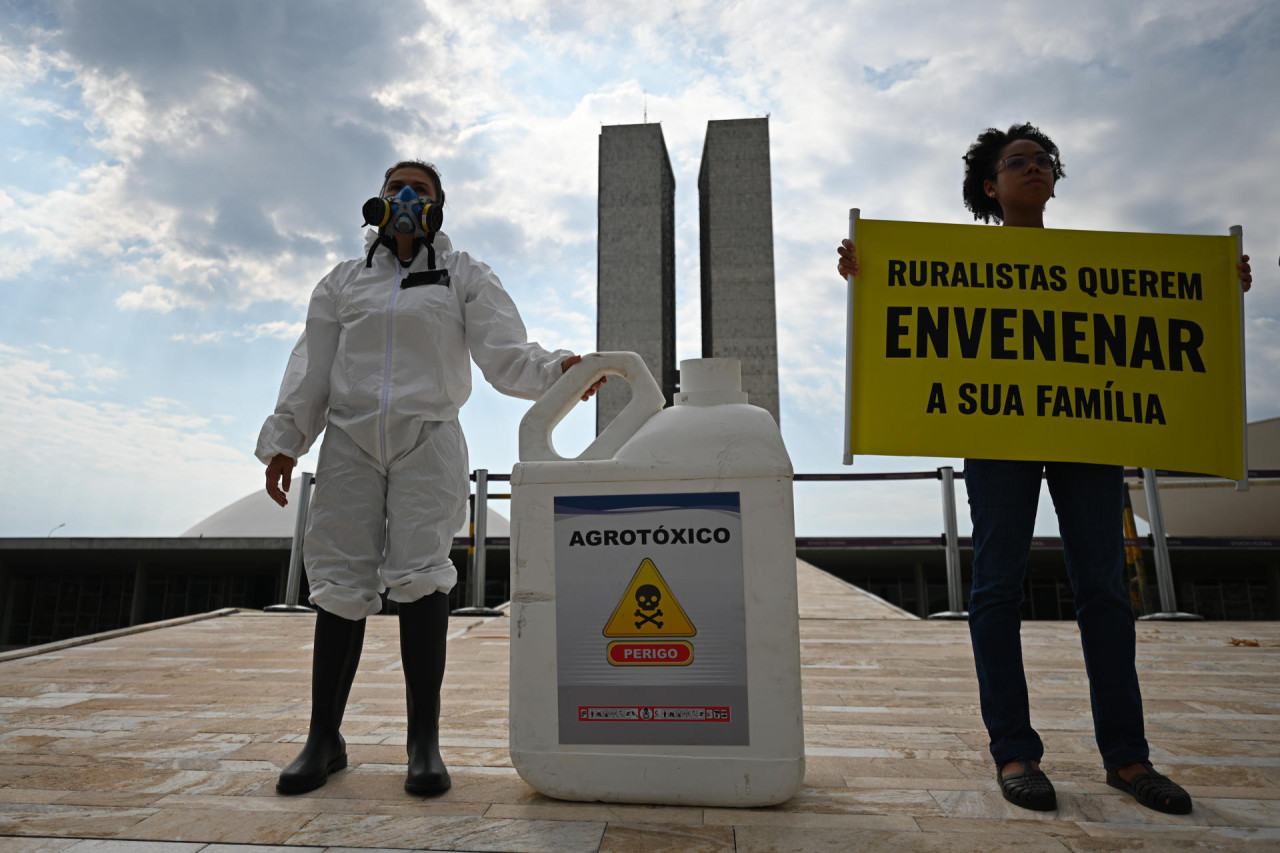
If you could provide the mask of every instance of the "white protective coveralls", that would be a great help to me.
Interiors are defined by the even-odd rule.
[[[573,354],[565,350],[549,351],[530,341],[514,304],[489,266],[455,250],[445,233],[436,233],[436,268],[449,271],[448,283],[416,283],[410,276],[430,269],[425,247],[407,268],[382,246],[374,254],[371,269],[362,258],[342,262],[321,280],[312,294],[304,332],[290,356],[274,413],[263,424],[255,455],[266,464],[278,453],[299,459],[325,429],[303,552],[313,605],[353,621],[379,612],[381,591],[396,602],[411,602],[437,591],[450,591],[458,576],[449,556],[453,536],[465,520],[469,486],[467,448],[456,416],[471,392],[470,359],[499,392],[535,400],[563,373],[559,362]],[[370,230],[365,245],[378,236]]]

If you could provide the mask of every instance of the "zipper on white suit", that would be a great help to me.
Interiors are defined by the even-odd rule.
[[[380,416],[380,440],[381,460],[384,472],[388,472],[387,447],[387,422],[391,381],[394,323],[394,310],[403,275],[404,267],[395,258],[396,274],[387,309],[387,324],[384,375]]]

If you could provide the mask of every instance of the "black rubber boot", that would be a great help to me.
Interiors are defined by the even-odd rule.
[[[403,667],[406,681],[408,718],[408,771],[404,787],[407,792],[421,795],[442,793],[450,788],[451,780],[439,752],[439,730],[440,690],[445,666],[449,608],[448,593],[437,592],[408,604],[398,603]]]
[[[346,744],[339,730],[360,657],[366,626],[365,620],[352,621],[317,608],[313,657],[312,708],[308,738],[300,754],[282,772],[276,786],[277,791],[284,794],[304,793],[323,786],[329,775],[347,766]]]

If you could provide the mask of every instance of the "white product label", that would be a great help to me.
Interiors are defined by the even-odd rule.
[[[739,492],[555,497],[556,621],[560,744],[658,744],[749,745],[740,504]]]

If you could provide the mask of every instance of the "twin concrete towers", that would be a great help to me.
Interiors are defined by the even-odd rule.
[[[702,357],[734,357],[741,360],[743,387],[751,404],[764,408],[779,420],[768,119],[709,121],[699,175]],[[669,405],[678,387],[675,312],[675,182],[660,124],[603,126],[599,141],[597,351],[629,350],[640,354],[661,386]],[[597,434],[609,424],[630,398],[628,387],[617,382],[603,386],[597,396]]]

